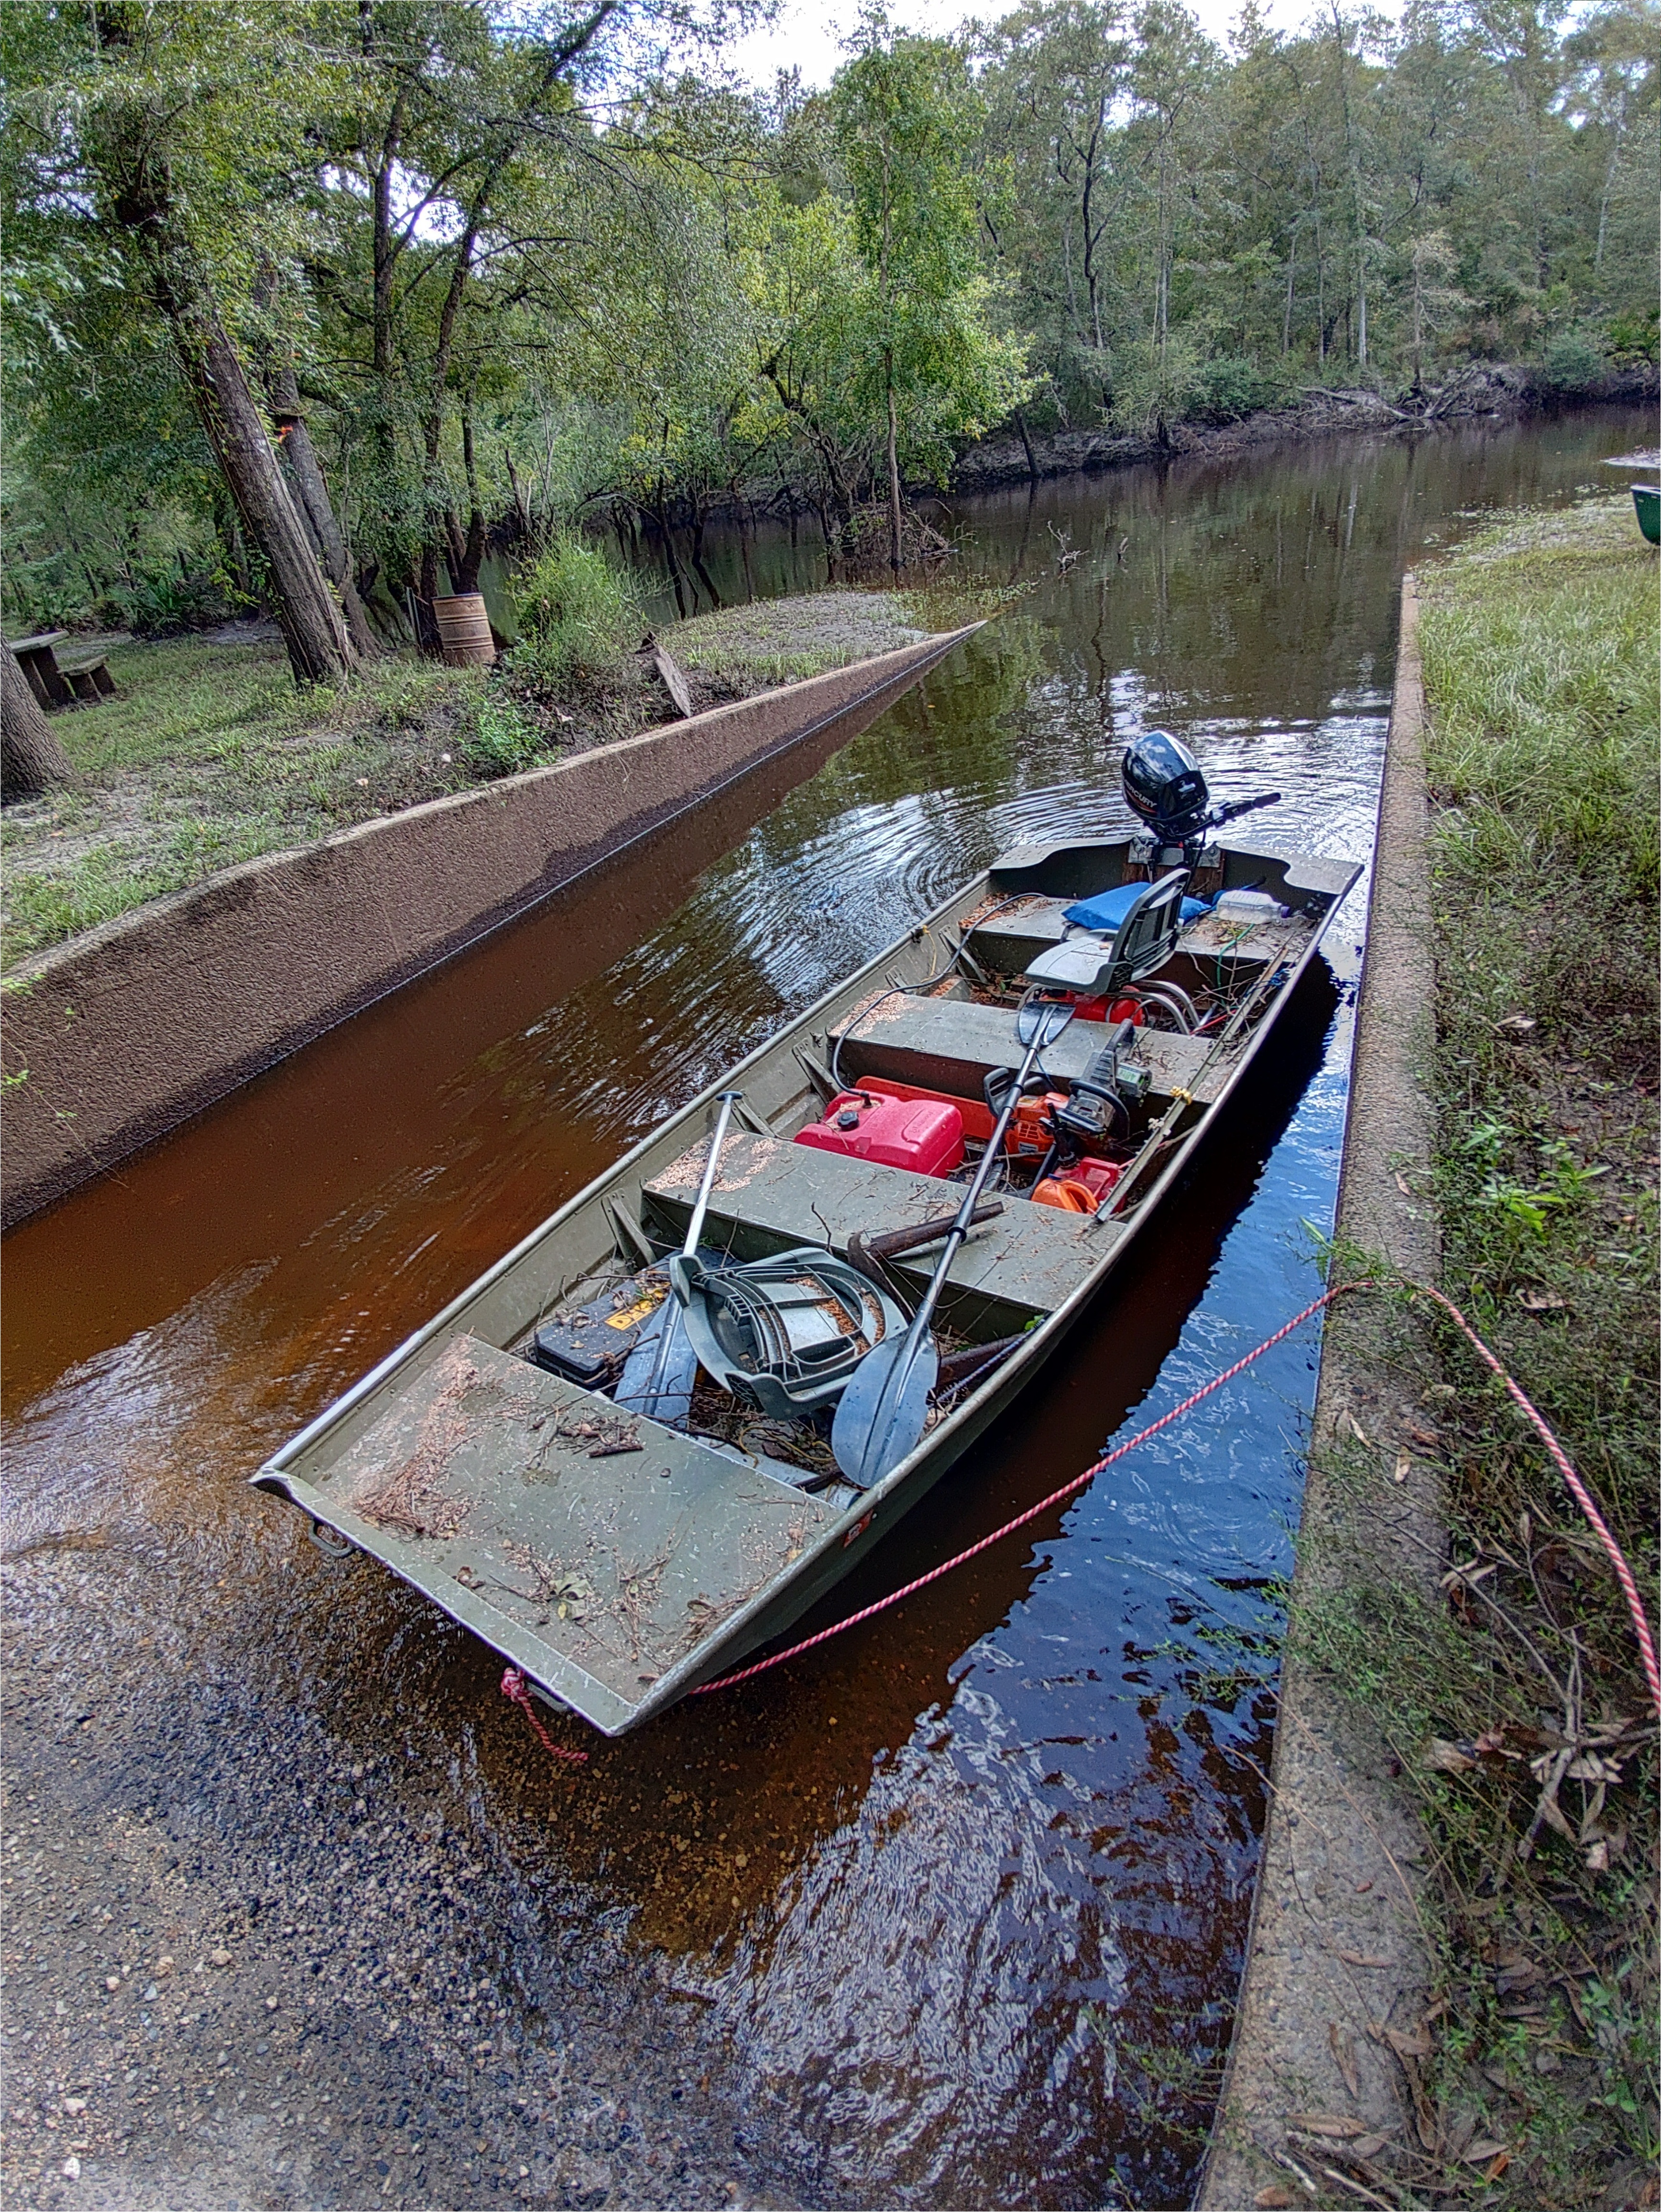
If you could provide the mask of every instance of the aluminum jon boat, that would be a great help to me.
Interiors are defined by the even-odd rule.
[[[324,1549],[371,1554],[520,1668],[533,1692],[614,1736],[633,1729],[779,1637],[890,1532],[1033,1380],[1147,1225],[1261,1052],[1359,866],[1216,836],[1228,820],[1272,798],[1213,807],[1194,757],[1172,738],[1149,732],[1125,751],[1124,787],[1145,834],[1014,848],[686,1107],[523,1241],[276,1454],[252,1480],[300,1508]]]

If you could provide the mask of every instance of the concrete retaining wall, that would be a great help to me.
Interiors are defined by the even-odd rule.
[[[151,1141],[350,1014],[536,905],[632,842],[830,724],[851,739],[978,626],[973,625],[528,773],[349,830],[302,851],[277,854],[223,872],[190,891],[156,902],[30,962],[8,980],[3,1005],[6,1072],[27,1077],[8,1090],[0,1164],[0,1224],[8,1227]]]
[[[1297,2128],[1298,2116],[1354,2120],[1386,2140],[1379,2160],[1414,2142],[1413,2087],[1388,2029],[1410,2040],[1421,2014],[1428,1965],[1416,1905],[1424,1832],[1384,1744],[1343,1691],[1293,1650],[1283,1670],[1271,1774],[1271,1802],[1234,2044],[1199,2204],[1207,2212],[1238,2212],[1271,2181],[1308,2201],[1280,2159],[1289,2156],[1312,2176],[1322,2166],[1319,2138]],[[1428,1177],[1434,1123],[1419,1073],[1428,1060],[1434,993],[1416,595],[1404,580],[1398,657],[1383,784],[1337,1213],[1337,1232],[1419,1280],[1434,1280],[1439,1248]],[[1433,1462],[1413,1454],[1408,1424],[1434,1429],[1437,1408],[1415,1405],[1419,1386],[1438,1370],[1428,1353],[1416,1363],[1399,1316],[1386,1322],[1379,1302],[1361,1295],[1331,1308],[1321,1361],[1292,1601],[1294,1648],[1299,1613],[1343,1581],[1434,1584],[1445,1563],[1440,1492]],[[1329,2199],[1323,2182],[1321,2201],[1360,2201],[1340,2186]]]

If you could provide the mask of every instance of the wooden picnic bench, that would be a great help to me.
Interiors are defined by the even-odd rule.
[[[96,646],[66,654],[60,662],[54,647],[70,634],[59,629],[7,642],[41,706],[48,709],[74,704],[77,699],[89,704],[114,695],[116,688],[107,671],[106,653]]]

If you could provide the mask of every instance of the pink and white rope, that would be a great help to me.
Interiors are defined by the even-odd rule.
[[[1661,1717],[1661,1668],[1634,1574],[1596,1504],[1555,1436],[1525,1393],[1451,1300],[1436,1289],[1422,1285],[1417,1294],[1432,1299],[1445,1310],[1536,1429],[1579,1508],[1604,1548],[1626,1599],[1652,1702]]]

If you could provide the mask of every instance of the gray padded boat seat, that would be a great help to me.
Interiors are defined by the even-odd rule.
[[[955,1212],[963,1195],[961,1185],[787,1142],[737,1134],[729,1138],[710,1201],[704,1242],[725,1246],[740,1260],[753,1259],[806,1243],[826,1244],[845,1255],[849,1237],[909,1226]],[[977,1231],[955,1256],[942,1309],[962,1334],[983,1340],[1022,1329],[1034,1316],[1054,1310],[1125,1231],[1118,1223],[1102,1223],[1006,1196],[1003,1215]],[[700,1144],[643,1186],[643,1200],[661,1235],[683,1237],[707,1152]],[[895,1276],[920,1292],[941,1253],[937,1244],[891,1263]]]
[[[842,1031],[837,1065],[845,1084],[876,1077],[979,1101],[985,1078],[992,1068],[1017,1066],[1021,1058],[1010,1010],[962,1000],[891,996],[851,1017]],[[1215,1066],[1202,1079],[1199,1072],[1212,1050],[1209,1040],[1145,1028],[1137,1034],[1137,1055],[1149,1066],[1153,1097],[1168,1100],[1179,1087],[1203,1105],[1215,1099],[1226,1078],[1226,1068]],[[1076,1020],[1044,1054],[1042,1064],[1059,1088],[1081,1075],[1106,1041],[1105,1024]]]
[[[562,1662],[588,1678],[584,1705],[614,1725],[626,1719],[655,1680],[790,1565],[840,1509],[649,1420],[622,1417],[612,1403],[464,1334],[457,1334],[408,1382],[313,1491],[297,1484],[294,1494],[500,1648],[506,1641],[543,1680],[557,1680]],[[633,1440],[644,1448],[592,1456],[597,1448]]]

